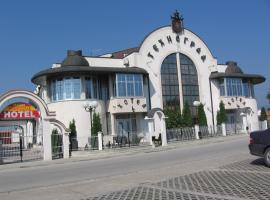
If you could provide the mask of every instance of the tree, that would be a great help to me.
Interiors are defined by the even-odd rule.
[[[198,107],[198,122],[199,126],[207,126],[207,122],[206,115],[204,109],[204,105],[202,104],[201,103]]]
[[[227,121],[227,117],[224,103],[223,102],[222,100],[219,105],[219,116],[220,114],[219,118],[220,116],[220,121],[221,123],[225,123]]]
[[[165,119],[166,123],[166,127],[169,129],[174,128],[178,128],[182,126],[182,119],[181,112],[179,107],[178,107],[174,110],[170,109],[166,109],[165,108],[164,113],[167,118]]]
[[[91,134],[93,136],[97,136],[98,134],[98,132],[102,131],[102,126],[100,121],[100,117],[98,113],[97,115],[94,111],[93,117],[93,121],[92,125]]]
[[[182,116],[182,122],[184,127],[191,127],[193,124],[192,116],[188,102],[185,102],[184,104]]]
[[[78,148],[77,134],[75,120],[73,119],[69,124],[70,133],[69,135],[70,147],[69,145],[70,149],[70,157],[71,155],[71,151],[73,150],[77,150]]]
[[[217,125],[221,125],[222,121],[221,123],[220,115],[220,111],[218,109],[216,117]]]
[[[264,107],[261,108],[261,113],[259,119],[260,121],[264,121],[267,120],[267,116],[266,111]]]
[[[217,125],[221,125],[221,124],[226,122],[227,121],[227,117],[224,103],[223,102],[222,100],[219,105],[219,110],[217,112],[217,117],[216,115],[217,119]]]
[[[77,138],[77,134],[75,120],[73,119],[69,124],[70,133],[69,137],[72,138]]]

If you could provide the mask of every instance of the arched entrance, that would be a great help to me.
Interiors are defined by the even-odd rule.
[[[41,159],[50,160],[53,158],[52,139],[52,130],[57,127],[61,136],[62,146],[61,151],[62,157],[68,157],[68,133],[68,129],[60,121],[56,120],[56,113],[49,111],[45,102],[38,96],[31,92],[23,90],[13,90],[15,91],[10,91],[0,96],[0,139],[0,159],[2,163],[22,161],[28,161]]]

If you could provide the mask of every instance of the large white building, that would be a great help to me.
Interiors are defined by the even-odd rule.
[[[32,77],[32,82],[38,86],[37,94],[44,102],[49,112],[54,112],[54,118],[68,128],[70,120],[75,119],[77,130],[77,137],[80,147],[84,147],[88,142],[88,138],[91,134],[90,129],[90,115],[85,109],[85,103],[96,101],[97,105],[94,111],[100,115],[102,123],[102,132],[106,135],[115,135],[131,133],[144,136],[144,141],[150,142],[153,135],[166,132],[163,109],[182,109],[185,102],[189,103],[194,119],[196,118],[196,109],[193,102],[200,102],[204,105],[208,126],[216,127],[216,115],[219,108],[219,102],[224,101],[229,123],[240,124],[244,131],[248,126],[251,131],[258,129],[257,104],[254,94],[253,86],[266,80],[263,76],[244,73],[235,62],[230,61],[225,64],[219,64],[208,47],[200,37],[191,31],[183,28],[182,18],[175,12],[171,25],[158,28],[147,35],[137,47],[95,57],[83,55],[81,51],[68,50],[66,58],[60,63],[55,63],[49,69],[39,72]]]

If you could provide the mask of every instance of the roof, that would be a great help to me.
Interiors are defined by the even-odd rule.
[[[43,80],[50,76],[69,75],[73,74],[74,75],[78,75],[87,73],[96,74],[106,74],[118,72],[119,73],[135,73],[148,74],[147,71],[141,68],[135,67],[127,67],[123,68],[117,67],[107,67],[79,66],[63,66],[65,67],[60,67],[52,68],[41,71],[37,73],[32,77],[31,81],[35,84],[41,85],[42,80]]]
[[[134,52],[139,52],[139,47],[136,47],[132,48],[126,49],[112,53],[112,58],[115,58],[122,59],[128,55]]]
[[[67,52],[67,56],[61,64],[62,67],[69,66],[89,66],[89,64],[87,60],[82,56],[82,51],[80,50],[76,51],[72,50],[68,50]]]
[[[258,84],[263,82],[266,80],[263,76],[255,74],[244,74],[240,67],[236,64],[238,63],[234,61],[229,61],[227,62],[226,63],[227,67],[225,71],[226,72],[212,72],[210,76],[210,79],[216,79],[228,77],[235,78],[241,78],[246,79],[250,81],[254,84]]]
[[[227,61],[229,62],[226,62],[227,67],[228,66],[225,71],[226,74],[243,74],[243,72],[239,66],[238,67],[237,62],[231,61]]]
[[[235,78],[244,78],[249,80],[254,84],[258,84],[264,82],[266,80],[264,76],[259,75],[255,74],[251,74],[237,73],[233,73],[229,74],[225,72],[226,73],[222,72],[223,73],[217,72],[212,73],[214,72],[212,72],[210,76],[210,79],[216,79],[228,77]]]

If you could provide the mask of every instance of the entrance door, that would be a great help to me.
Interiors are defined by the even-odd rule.
[[[128,132],[131,132],[130,128],[131,124],[130,123],[130,119],[118,119],[117,122],[117,129],[118,127],[117,135],[122,136],[126,136],[126,137],[128,136]]]

